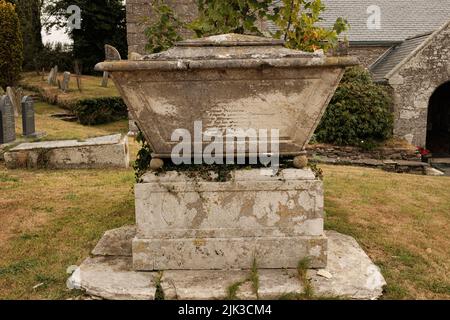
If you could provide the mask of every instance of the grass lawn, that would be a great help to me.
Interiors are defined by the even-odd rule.
[[[103,97],[115,97],[120,95],[113,82],[111,79],[108,83],[108,87],[106,88],[101,87],[101,77],[91,76],[81,76],[82,89],[81,93],[77,88],[76,79],[73,74],[70,81],[70,87],[68,91],[64,93],[56,87],[52,86],[47,83],[47,75],[42,80],[42,76],[37,75],[34,71],[27,73],[23,73],[21,83],[25,87],[34,91],[39,91],[41,95],[45,96],[48,99],[56,102],[61,105],[69,105],[81,99],[85,99]],[[62,74],[61,72],[57,78],[62,79]]]
[[[134,222],[133,174],[132,170],[68,171],[9,171],[0,166],[0,298],[41,299],[64,299],[72,295],[65,287],[67,267],[81,262],[89,253],[104,231]],[[325,172],[327,227],[354,236],[381,269],[389,284],[384,298],[450,299],[449,260],[450,232],[449,228],[450,210],[450,178],[442,178],[392,174],[372,169],[345,167],[323,166]],[[44,284],[37,288],[32,288],[39,284]]]
[[[76,122],[67,122],[51,117],[52,114],[64,113],[66,111],[58,107],[42,102],[37,102],[35,105],[35,115],[36,131],[39,132],[45,131],[46,135],[38,141],[61,140],[83,140],[89,138],[108,135],[117,133],[128,134],[128,120],[121,120],[110,124],[91,126],[83,126]],[[21,135],[22,125],[20,119],[16,121],[16,131],[18,139],[15,144],[19,144],[21,141],[20,137]],[[136,154],[139,147],[137,143],[132,139],[130,139],[130,148],[132,155]]]
[[[67,266],[80,264],[106,230],[134,223],[134,198],[133,194],[134,174],[132,170],[82,170],[42,171],[8,170],[0,162],[0,299],[63,299],[72,297],[77,294],[66,290]],[[388,283],[385,299],[407,298],[426,299],[450,299],[450,274],[449,270],[450,254],[450,178],[394,174],[372,169],[330,166],[322,166],[325,177],[327,228],[354,236],[381,269]],[[37,113],[37,130],[49,132],[47,138],[70,138],[83,139],[87,137],[127,131],[126,122],[119,122],[105,126],[87,127],[50,118],[49,114],[59,112],[56,107],[40,103],[36,105]],[[137,145],[132,141],[132,153],[136,153]]]

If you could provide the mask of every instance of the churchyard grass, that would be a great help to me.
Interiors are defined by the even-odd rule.
[[[133,174],[132,170],[64,171],[8,171],[2,166],[0,172],[1,189],[0,204],[0,298],[29,298],[62,299],[73,296],[65,287],[66,271],[68,266],[80,263],[89,253],[104,232],[109,229],[132,223],[134,219]],[[450,243],[448,222],[450,211],[450,200],[446,192],[450,187],[450,178],[425,177],[410,175],[400,175],[364,168],[322,166],[325,171],[327,227],[354,236],[381,269],[388,283],[385,299],[408,298],[427,299],[450,299],[449,273],[446,265],[450,258],[448,250]]]
[[[63,106],[73,104],[79,100],[104,97],[118,97],[120,95],[112,80],[109,81],[106,88],[101,86],[102,77],[81,75],[82,91],[80,92],[77,87],[75,74],[72,73],[68,91],[64,93],[56,87],[48,84],[47,81],[47,75],[45,76],[45,80],[34,72],[30,73],[23,73],[22,76],[21,85],[25,88],[34,91],[39,91],[41,95],[45,96],[45,100],[55,100],[55,96],[57,96],[57,104]],[[62,72],[57,76],[62,80]]]
[[[323,166],[324,171],[326,199],[325,204],[327,214],[326,228],[354,236],[371,258],[381,269],[388,283],[385,298],[392,299],[450,299],[450,275],[448,263],[450,259],[450,177],[428,177],[416,175],[393,174],[378,170],[364,168]]]
[[[80,140],[93,137],[118,133],[126,134],[128,131],[128,120],[124,120],[104,125],[92,126],[83,126],[76,122],[68,122],[53,118],[49,115],[63,113],[66,111],[56,106],[41,102],[37,102],[35,105],[36,115],[36,131],[44,131],[48,134],[44,138],[44,140],[60,140],[75,139]],[[20,129],[21,124],[16,122],[17,130]]]
[[[80,264],[93,248],[104,232],[110,229],[134,223],[134,174],[132,170],[76,170],[44,171],[8,170],[0,162],[0,299],[64,299],[78,297],[80,292],[70,292],[66,287],[67,267]],[[450,273],[448,269],[450,238],[450,178],[395,174],[373,169],[323,165],[326,200],[326,228],[354,236],[368,254],[381,269],[388,283],[383,299],[450,299]],[[127,122],[123,121],[104,126],[88,127],[51,118],[49,114],[63,111],[44,103],[36,103],[36,131],[47,131],[47,139],[84,139],[89,137],[127,131]],[[138,146],[131,138],[130,147],[134,159]]]

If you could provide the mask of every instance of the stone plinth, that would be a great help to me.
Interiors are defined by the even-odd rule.
[[[287,169],[280,172],[276,176],[265,174],[261,169],[232,171],[228,182],[209,181],[198,177],[191,177],[183,173],[169,172],[162,174],[149,173],[144,176],[142,183],[135,185],[137,234],[133,242],[133,260],[135,270],[173,270],[250,269],[255,258],[259,267],[268,269],[285,268],[296,268],[300,260],[307,257],[311,259],[311,267],[316,268],[326,267],[327,258],[327,241],[323,231],[323,185],[310,170]]]
[[[95,138],[82,141],[71,140],[63,141],[51,141],[31,143],[24,143],[12,149],[4,155],[6,164],[9,169],[24,168],[56,169],[95,168],[106,168],[110,167],[119,168],[127,168],[129,165],[129,158],[128,137],[124,138],[119,134],[115,135]]]
[[[106,299],[116,300],[133,299],[152,300],[157,298],[157,284],[167,300],[229,299],[227,292],[229,288],[237,283],[242,283],[236,294],[236,299],[278,299],[289,296],[293,297],[297,294],[304,293],[304,284],[299,277],[296,269],[258,269],[258,290],[256,294],[249,279],[251,271],[239,270],[231,272],[224,270],[169,270],[162,272],[142,272],[134,271],[132,265],[130,236],[135,233],[133,225],[107,232],[93,252],[72,275],[68,281],[69,288],[85,290],[86,294]],[[331,231],[326,231],[326,235],[329,240],[328,264],[326,270],[308,270],[307,277],[312,288],[312,299],[324,298],[359,299],[378,299],[382,294],[386,283],[379,269],[364,252],[354,238]]]

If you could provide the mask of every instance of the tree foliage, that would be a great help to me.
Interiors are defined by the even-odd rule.
[[[318,25],[321,20],[321,15],[325,9],[321,0],[282,0],[282,5],[275,8],[273,14],[267,16],[280,29],[273,35],[277,38],[283,38],[286,42],[286,47],[306,51],[314,51],[318,49],[328,50],[336,46],[339,34],[347,30],[348,24],[346,20],[342,18],[338,18],[334,24],[333,28],[325,28]]]
[[[317,140],[321,142],[330,143],[341,145],[351,145],[369,148],[391,137],[393,130],[392,98],[389,92],[384,86],[373,83],[368,71],[361,67],[353,67],[348,70],[331,101],[321,122],[316,132]]]
[[[27,70],[31,70],[39,67],[36,60],[39,56],[43,48],[41,31],[42,27],[41,22],[41,12],[42,0],[7,0],[12,3],[15,4],[17,13],[20,21],[21,31],[23,39],[23,68]]]
[[[148,42],[145,49],[150,53],[158,53],[166,50],[172,47],[175,42],[182,40],[182,38],[179,33],[180,28],[182,28],[184,24],[178,19],[174,13],[173,9],[162,0],[154,0],[151,2],[152,16],[153,19],[149,19],[145,22],[146,26],[144,33],[148,39]]]
[[[195,32],[198,37],[213,35],[230,33],[245,34],[262,34],[256,24],[267,16],[272,0],[229,0],[225,1],[221,0],[197,0],[198,5],[199,17],[190,24],[190,28]]]
[[[4,0],[0,0],[0,86],[5,90],[7,86],[12,86],[16,84],[20,77],[20,73],[22,69],[23,53],[23,45],[19,19],[14,5]]]
[[[73,41],[73,56],[82,63],[84,73],[93,73],[95,64],[105,59],[104,52],[104,45],[109,44],[117,48],[123,57],[127,57],[126,20],[126,15],[124,3],[120,0],[50,0],[45,9],[46,13],[54,17],[54,21],[49,21],[46,25],[47,28],[54,26],[61,28],[65,28],[70,13],[67,13],[67,8],[71,5],[77,5],[81,10],[81,29],[72,29],[69,34]]]
[[[286,42],[286,46],[293,49],[312,51],[319,49],[327,50],[334,47],[338,41],[338,36],[348,28],[347,20],[339,17],[332,28],[325,28],[318,25],[321,20],[321,15],[325,9],[321,0],[282,0],[275,7],[272,0],[231,0],[227,1],[217,0],[198,0],[199,17],[188,26],[195,31],[198,37],[227,33],[250,34],[262,34],[257,24],[268,20],[274,23],[278,30],[273,36],[277,38],[283,38]]]

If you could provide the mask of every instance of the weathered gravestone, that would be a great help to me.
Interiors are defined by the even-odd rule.
[[[22,106],[22,121],[23,135],[26,136],[31,136],[35,135],[35,119],[34,102],[32,98],[28,96],[25,96],[22,100],[21,104]]]
[[[57,84],[58,66],[54,66],[56,67],[52,68],[48,77],[48,84],[52,85],[56,85]]]
[[[15,141],[16,137],[15,130],[15,122],[14,109],[10,99],[8,96],[5,95],[0,98],[0,144],[4,144],[9,143]]]
[[[15,117],[18,117],[21,112],[21,105],[22,93],[22,89],[20,88],[7,87],[6,92],[7,96],[9,97],[14,109],[14,113]]]
[[[69,89],[69,86],[71,74],[70,72],[64,72],[63,74],[63,78],[61,86],[61,90],[65,92]]]
[[[52,81],[54,72],[54,68],[51,68],[50,72],[47,78],[47,82],[48,84],[52,84]]]

